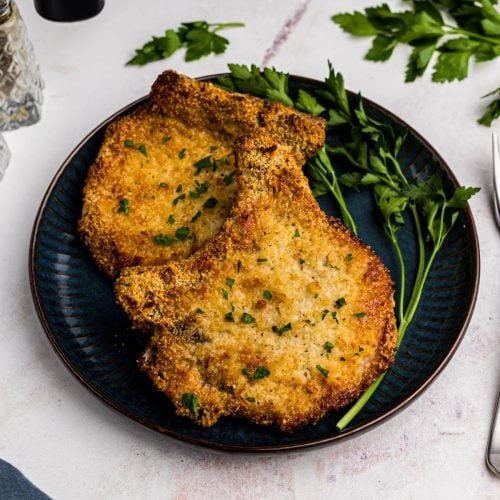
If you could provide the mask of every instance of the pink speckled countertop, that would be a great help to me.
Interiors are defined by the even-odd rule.
[[[428,75],[411,86],[403,83],[404,66],[409,52],[403,47],[385,64],[374,64],[361,59],[370,41],[346,36],[330,20],[332,14],[376,4],[375,0],[349,0],[217,1],[108,0],[102,13],[94,19],[74,24],[57,24],[39,18],[29,0],[18,0],[39,60],[46,85],[42,120],[32,127],[4,134],[13,155],[6,177],[0,184],[0,448],[0,456],[20,468],[36,485],[55,498],[166,498],[171,499],[216,498],[260,499],[264,498],[443,499],[500,499],[500,482],[486,469],[484,457],[489,427],[500,377],[500,238],[492,214],[490,130],[474,123],[482,105],[477,97],[498,86],[499,62],[472,66],[470,79],[447,85],[432,84]],[[445,158],[462,184],[483,187],[471,204],[481,242],[482,283],[474,316],[464,340],[447,368],[420,398],[390,421],[352,440],[299,454],[264,457],[216,453],[185,445],[148,430],[106,407],[77,381],[54,354],[36,317],[30,294],[27,269],[29,236],[38,205],[52,176],[72,148],[98,123],[122,106],[145,94],[158,73],[168,66],[195,77],[225,71],[228,61],[271,65],[291,73],[323,79],[329,58],[344,75],[349,89],[357,90],[394,112],[418,130]],[[246,22],[247,28],[226,32],[232,43],[225,54],[186,64],[180,55],[140,68],[123,66],[133,48],[142,45],[151,35],[194,19]],[[388,1],[395,8],[405,2]]]

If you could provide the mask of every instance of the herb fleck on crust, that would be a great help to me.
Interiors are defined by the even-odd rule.
[[[159,76],[153,85],[149,101],[128,115],[117,119],[108,126],[102,146],[94,163],[89,170],[84,190],[83,207],[79,227],[81,237],[93,256],[99,268],[110,277],[116,277],[121,269],[128,266],[164,264],[170,260],[187,257],[218,231],[229,214],[236,192],[233,150],[235,140],[242,135],[258,129],[266,130],[269,135],[291,145],[298,160],[303,162],[313,154],[324,138],[324,120],[312,117],[275,103],[268,103],[251,96],[227,92],[207,82],[200,82],[167,70]],[[176,238],[176,229],[188,227],[190,232],[183,238]]]
[[[157,388],[174,403],[177,413],[190,418],[204,426],[212,426],[221,416],[241,416],[259,424],[274,425],[284,431],[292,431],[303,425],[316,422],[330,410],[342,408],[353,400],[393,363],[397,336],[394,313],[393,284],[387,270],[376,255],[337,220],[327,217],[318,206],[291,146],[258,132],[237,141],[235,148],[237,193],[229,217],[215,236],[188,258],[161,266],[124,269],[115,285],[117,299],[137,327],[150,332],[152,338],[139,364]],[[196,410],[185,403],[196,400]]]

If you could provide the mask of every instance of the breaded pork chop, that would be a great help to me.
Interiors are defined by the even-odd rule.
[[[211,426],[223,415],[237,415],[261,424],[274,424],[284,431],[291,431],[302,425],[315,422],[332,409],[341,408],[359,396],[368,385],[393,362],[397,335],[394,313],[393,284],[387,270],[376,255],[337,220],[327,217],[317,205],[301,169],[290,148],[262,135],[240,140],[235,152],[239,170],[237,199],[221,231],[202,248],[186,259],[163,266],[130,268],[123,271],[115,286],[117,298],[136,326],[152,333],[150,343],[140,364],[158,389],[172,400],[178,414],[189,417],[204,426]]]
[[[324,121],[303,114],[275,103],[267,103],[255,97],[227,92],[209,83],[200,82],[167,70],[159,76],[152,89],[150,101],[129,115],[118,119],[108,126],[101,149],[87,176],[79,232],[101,270],[113,278],[124,266],[159,264],[189,255],[217,232],[228,215],[235,196],[233,145],[236,138],[258,128],[265,129],[269,135],[292,145],[298,161],[303,162],[315,153],[324,140]]]

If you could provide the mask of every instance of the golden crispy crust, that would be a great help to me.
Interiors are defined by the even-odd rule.
[[[172,399],[177,412],[205,426],[213,425],[222,415],[243,416],[256,423],[277,425],[282,431],[292,431],[302,425],[315,422],[332,409],[341,408],[359,396],[368,385],[393,362],[397,336],[393,306],[393,284],[387,270],[373,252],[336,220],[328,218],[318,206],[291,148],[261,134],[239,140],[235,150],[238,173],[238,193],[230,215],[217,235],[187,259],[161,266],[124,269],[115,286],[117,299],[137,327],[150,331],[153,337],[140,365],[158,389]],[[197,408],[187,408],[186,395],[196,394]]]
[[[324,140],[324,122],[275,103],[267,103],[255,97],[227,92],[209,83],[199,82],[167,70],[154,82],[150,101],[129,115],[118,119],[109,125],[97,158],[89,170],[84,191],[83,208],[78,231],[99,267],[110,277],[115,277],[123,267],[135,265],[153,265],[188,256],[219,230],[228,215],[235,196],[233,146],[236,137],[257,129],[265,129],[269,135],[293,146],[293,152],[301,162],[312,155]],[[216,169],[204,167],[199,171],[194,164],[207,156]],[[184,227],[190,227],[189,238],[175,239],[176,230]],[[218,201],[211,208],[204,205],[210,197]],[[125,202],[129,213],[122,207]]]

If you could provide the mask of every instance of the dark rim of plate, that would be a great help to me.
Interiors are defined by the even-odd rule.
[[[367,431],[392,417],[406,407],[425,391],[441,372],[453,356],[464,336],[472,316],[478,293],[480,269],[480,256],[477,232],[470,206],[463,211],[473,237],[472,247],[474,251],[473,290],[468,308],[456,339],[442,361],[423,383],[417,389],[398,404],[371,421],[351,427],[332,436],[292,444],[252,446],[222,444],[191,437],[153,424],[124,408],[99,390],[91,381],[72,364],[53,333],[41,304],[39,293],[35,281],[35,250],[39,228],[48,200],[58,180],[70,162],[84,144],[99,130],[121,115],[131,110],[148,99],[149,94],[123,107],[98,125],[82,139],[67,157],[55,174],[44,195],[35,219],[30,240],[29,259],[29,277],[31,291],[37,314],[44,330],[53,348],[66,365],[81,383],[103,401],[119,412],[148,428],[185,442],[218,450],[237,452],[261,453],[297,450],[320,446],[346,439]],[[443,169],[455,187],[459,187],[459,182],[448,165],[430,143],[408,124],[388,110],[363,96],[364,101],[372,108],[387,116],[397,124],[408,129],[431,153]],[[290,75],[290,79],[312,85],[322,85],[320,81],[300,76]],[[196,78],[201,81],[213,80],[219,77],[228,75],[226,72]],[[354,93],[348,90],[348,94],[352,97]]]

